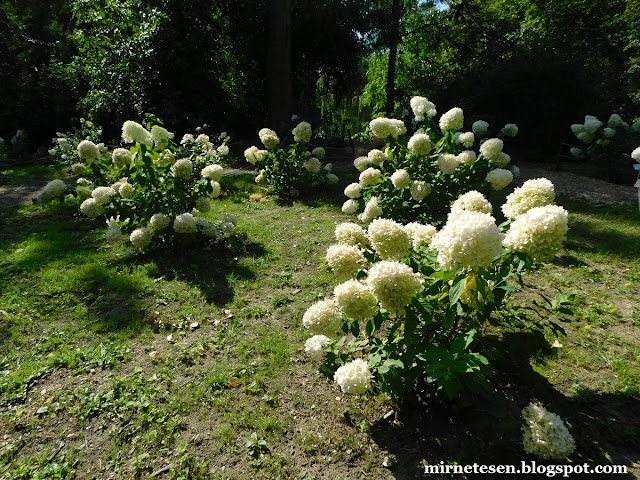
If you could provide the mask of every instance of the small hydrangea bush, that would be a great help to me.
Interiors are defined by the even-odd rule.
[[[364,224],[378,217],[393,219],[402,223],[419,222],[441,223],[445,219],[451,202],[464,193],[474,190],[485,194],[506,188],[513,180],[513,173],[506,168],[511,161],[510,156],[503,151],[504,140],[497,138],[486,138],[489,132],[489,123],[482,121],[475,122],[470,131],[462,131],[464,124],[464,115],[462,109],[454,108],[443,114],[437,123],[435,105],[423,97],[412,97],[411,107],[415,116],[414,125],[419,128],[410,136],[403,120],[387,118],[377,118],[371,121],[370,127],[374,135],[386,141],[386,148],[370,150],[367,155],[356,158],[353,164],[360,173],[358,182],[348,185],[344,192],[349,199],[343,204],[342,211],[347,214],[359,213],[359,218]],[[507,124],[501,130],[500,135],[506,138],[514,137],[519,130],[515,124]]]
[[[364,229],[354,222],[337,225],[335,232],[337,243],[329,247],[326,256],[328,265],[341,281],[333,290],[333,295],[312,305],[303,316],[303,323],[313,335],[306,343],[305,350],[312,358],[326,358],[321,371],[335,379],[343,392],[360,394],[374,387],[388,393],[396,404],[422,402],[435,398],[453,399],[467,391],[478,392],[490,388],[492,348],[485,338],[488,326],[511,326],[515,328],[551,328],[556,334],[563,329],[551,320],[539,321],[508,313],[505,304],[508,293],[515,289],[521,274],[538,262],[550,261],[561,247],[567,231],[567,210],[554,204],[554,185],[545,178],[526,181],[506,198],[501,210],[508,220],[498,227],[492,213],[492,206],[480,192],[472,191],[460,196],[452,205],[446,223],[439,229],[432,225],[413,222],[404,226],[391,219],[376,218]],[[569,314],[570,297],[560,295],[537,306],[559,314]]]
[[[332,163],[323,166],[321,162],[325,156],[325,150],[321,147],[311,148],[310,143],[312,135],[312,129],[309,123],[303,121],[296,125],[292,132],[294,142],[287,151],[280,147],[280,139],[275,131],[267,128],[261,129],[258,135],[265,149],[260,149],[256,146],[252,146],[246,149],[244,153],[246,160],[257,168],[259,172],[255,180],[257,184],[267,186],[277,195],[283,197],[297,197],[301,194],[323,184],[338,184],[338,177],[332,173]]]
[[[82,141],[87,140],[97,145],[99,152],[103,154],[107,152],[107,147],[99,141],[102,134],[102,128],[91,121],[81,118],[79,128],[75,127],[72,131],[65,133],[57,132],[56,138],[52,139],[53,145],[48,151],[49,155],[59,163],[66,165],[70,165],[82,162],[77,147]]]
[[[221,239],[233,233],[237,224],[235,217],[227,215],[214,224],[201,216],[211,209],[211,200],[221,195],[220,180],[223,174],[222,162],[228,151],[228,138],[224,134],[221,145],[215,146],[209,136],[185,134],[178,145],[173,140],[174,134],[157,124],[148,124],[147,128],[133,121],[126,121],[122,128],[122,140],[127,147],[106,151],[89,139],[80,141],[75,150],[80,161],[72,166],[73,173],[81,176],[74,185],[67,186],[61,179],[49,183],[38,197],[43,203],[64,196],[64,203],[78,205],[82,213],[91,219],[104,218],[108,227],[106,237],[108,241],[128,240],[137,249],[143,249],[153,242],[157,245],[170,244],[179,239],[192,240],[194,234],[201,234],[204,238],[214,240]]]
[[[620,115],[613,113],[606,123],[591,115],[586,115],[583,124],[572,124],[570,128],[581,146],[571,147],[570,152],[575,158],[583,160],[590,164],[606,169],[616,165],[623,167],[628,167],[632,160],[640,161],[640,149],[636,154],[636,149],[640,143],[640,118],[629,124]]]

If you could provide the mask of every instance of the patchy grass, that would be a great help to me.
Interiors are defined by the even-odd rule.
[[[385,415],[391,408],[384,394],[348,398],[317,372],[317,365],[304,357],[303,344],[308,335],[301,326],[301,316],[310,304],[329,293],[336,281],[322,258],[332,239],[335,224],[345,220],[339,209],[344,197],[339,187],[312,198],[281,205],[272,198],[248,202],[250,194],[260,193],[249,174],[223,178],[224,197],[213,205],[212,218],[225,211],[240,218],[240,234],[227,247],[191,248],[125,258],[126,246],[103,243],[103,224],[93,224],[62,205],[12,207],[0,210],[0,426],[0,471],[3,478],[169,478],[173,479],[300,478],[424,478],[423,463],[518,463],[525,459],[520,442],[520,411],[529,401],[540,400],[566,419],[579,445],[574,461],[607,464],[636,462],[640,448],[640,342],[638,338],[640,280],[640,215],[627,209],[598,208],[564,200],[572,215],[567,249],[553,264],[542,267],[526,279],[527,288],[514,299],[514,304],[559,291],[578,295],[573,321],[563,324],[568,336],[559,338],[562,348],[552,348],[555,337],[537,338],[520,334],[515,340],[527,345],[527,355],[505,366],[493,380],[501,393],[470,406],[433,406]],[[382,466],[386,456],[396,463],[391,469]]]

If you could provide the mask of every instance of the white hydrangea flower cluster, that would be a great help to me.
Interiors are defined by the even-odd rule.
[[[417,132],[409,139],[408,144],[408,150],[412,153],[417,155],[426,154],[430,152],[432,148],[432,144],[429,135],[421,132]]]
[[[529,454],[535,455],[543,459],[560,459],[568,457],[575,449],[575,442],[561,418],[556,414],[549,411],[539,404],[535,403],[531,403],[521,411],[524,420],[523,433],[523,444],[525,452]]]
[[[607,123],[608,127],[615,129],[616,128],[622,127],[626,127],[630,126],[623,120],[619,114],[613,113],[609,118]]]
[[[640,147],[634,149],[631,154],[631,158],[637,162],[639,162],[640,164]]]
[[[411,239],[401,224],[389,219],[376,219],[369,225],[367,235],[370,243],[382,260],[399,260],[405,257],[408,253],[411,246]]]
[[[533,208],[547,205],[553,203],[555,199],[555,192],[553,184],[547,178],[539,178],[526,181],[521,187],[515,189],[506,199],[506,203],[502,205],[502,210],[505,216],[511,220]]]
[[[368,366],[367,362],[361,359],[356,359],[338,368],[334,375],[334,379],[344,393],[357,395],[365,392],[371,388],[371,381],[372,375]]]
[[[269,150],[276,147],[281,142],[276,132],[268,128],[262,128],[258,133],[260,140],[267,149]]]
[[[171,223],[171,219],[166,215],[162,213],[157,213],[151,216],[150,223],[151,227],[157,230],[161,230],[167,228]]]
[[[465,164],[470,166],[474,164],[476,160],[476,155],[474,151],[469,150],[465,150],[458,154],[457,159],[456,159],[459,164]]]
[[[218,182],[222,178],[224,170],[222,166],[215,164],[211,164],[213,165],[208,165],[202,169],[201,174],[202,177],[210,179],[211,181]]]
[[[456,170],[459,165],[458,159],[456,155],[452,154],[442,154],[438,156],[438,164],[441,171],[446,174],[452,174]]]
[[[367,157],[369,156],[362,156],[356,158],[353,163],[355,167],[359,172],[363,172],[365,170],[371,165],[371,160]]]
[[[515,219],[506,235],[503,243],[506,248],[512,251],[526,252],[536,261],[551,261],[556,253],[562,246],[568,230],[568,212],[562,207],[555,205],[547,205],[545,206],[532,208]]]
[[[175,164],[171,167],[171,171],[176,178],[185,179],[189,179],[191,175],[193,167],[193,164],[191,160],[187,158],[182,158],[184,159],[177,160]]]
[[[117,192],[123,198],[129,199],[134,197],[135,192],[135,188],[131,184],[127,182],[123,182]]]
[[[488,214],[492,214],[493,210],[491,203],[487,200],[483,194],[474,190],[475,191],[470,191],[462,195],[455,200],[451,206],[450,215],[456,215],[465,211],[476,211]]]
[[[354,245],[350,245],[339,243],[329,247],[327,251],[326,258],[329,265],[332,270],[338,277],[347,278],[365,267],[367,262],[361,249]]]
[[[381,176],[381,170],[371,167],[369,167],[360,174],[359,179],[359,183],[361,187],[366,187],[371,186],[375,184],[380,180]]]
[[[376,166],[381,167],[386,160],[390,160],[386,153],[378,149],[373,149],[368,152],[367,157],[370,164]]]
[[[346,245],[366,247],[368,241],[366,233],[360,225],[354,223],[346,222],[336,226],[335,231],[335,237],[338,242]]]
[[[308,309],[303,316],[303,325],[307,328],[314,334],[319,335],[333,336],[343,325],[342,314],[334,298],[317,302]]]
[[[152,125],[150,133],[152,138],[156,146],[167,145],[168,141],[174,138],[174,134],[165,129],[165,128],[158,125]]]
[[[38,202],[42,203],[46,203],[50,202],[56,198],[61,197],[66,191],[67,187],[63,180],[56,179],[49,182],[37,196]]]
[[[331,341],[330,338],[324,335],[314,335],[305,342],[305,351],[312,359],[317,360],[321,359],[324,353],[324,347],[328,345]]]
[[[355,320],[367,320],[373,317],[377,311],[378,307],[377,300],[372,290],[366,285],[356,280],[352,279],[336,286],[333,293],[337,303],[344,315]]]
[[[312,130],[311,126],[308,122],[302,121],[291,131],[294,136],[294,142],[309,142],[311,138],[312,134]]]
[[[458,107],[454,107],[442,115],[439,122],[439,125],[442,131],[454,130],[453,131],[462,129],[464,121],[464,117],[462,109]]]
[[[410,185],[411,181],[410,177],[407,171],[403,169],[399,169],[394,172],[391,177],[391,181],[394,186],[395,187],[400,189],[408,187]]]
[[[133,231],[130,235],[130,240],[134,247],[140,249],[144,248],[151,242],[152,238],[152,233],[150,229],[146,228],[138,228]]]
[[[411,301],[414,295],[421,291],[424,281],[419,273],[414,272],[408,265],[399,262],[384,260],[376,263],[369,269],[365,284],[371,288],[380,305],[390,313],[404,315],[405,311],[404,309]]]
[[[508,123],[502,128],[501,133],[503,136],[514,137],[516,136],[519,130],[516,124],[510,123]]]
[[[479,121],[474,122],[472,126],[472,132],[476,135],[480,137],[481,137],[485,136],[488,132],[489,127],[489,123],[485,121],[481,120],[477,120]]]
[[[132,155],[129,149],[121,148],[116,148],[112,153],[112,161],[114,166],[119,169],[122,169],[130,165],[132,161]]]
[[[430,247],[438,251],[437,261],[444,270],[455,271],[462,268],[471,269],[482,267],[488,268],[495,257],[500,254],[504,236],[498,228],[493,217],[488,214],[476,211],[463,211],[456,215],[450,215],[445,225],[434,237]]]
[[[370,121],[370,127],[375,136],[383,139],[392,136],[394,139],[406,133],[406,127],[403,121],[396,119],[382,118],[378,118]]]
[[[369,222],[375,218],[382,215],[383,211],[379,204],[379,199],[375,196],[370,198],[365,207],[364,211],[359,219],[364,223]]]
[[[96,218],[104,213],[104,207],[95,200],[95,198],[88,198],[84,200],[80,207],[81,212],[86,215],[92,220]]]
[[[184,214],[177,215],[173,223],[174,230],[178,233],[193,233],[197,231],[196,226],[196,218],[190,213],[182,213]]]
[[[103,205],[109,203],[112,196],[116,195],[116,191],[110,187],[99,186],[93,190],[91,195],[99,205]]]
[[[490,183],[493,190],[497,191],[501,190],[505,188],[512,183],[513,179],[513,173],[509,170],[497,168],[487,173],[485,180]]]
[[[96,159],[99,155],[99,151],[98,146],[89,140],[83,140],[78,144],[77,149],[79,157],[83,160],[90,162]]]
[[[434,117],[437,113],[435,105],[426,98],[419,96],[414,96],[410,101],[410,105],[415,117],[415,120],[420,121],[424,121],[425,117],[429,119]]]
[[[429,246],[433,238],[437,232],[437,228],[429,224],[422,224],[413,222],[406,225],[404,229],[411,238],[413,248],[416,249],[422,246]]]
[[[143,144],[149,147],[153,146],[153,139],[151,133],[145,129],[142,125],[136,122],[128,120],[124,122],[122,129],[122,139],[127,143],[138,143]]]
[[[353,199],[358,198],[361,196],[361,192],[362,186],[358,183],[351,183],[345,188],[344,193],[347,197]]]
[[[492,160],[496,157],[502,152],[504,144],[502,140],[497,138],[492,138],[484,141],[480,147],[480,153],[490,160]]]
[[[321,163],[317,158],[313,157],[310,158],[304,162],[304,166],[306,170],[312,173],[319,173],[322,167]]]
[[[320,160],[324,159],[324,158],[326,154],[325,149],[322,147],[315,147],[311,152],[313,156],[319,159]]]
[[[344,214],[351,215],[356,213],[359,207],[359,203],[357,200],[353,199],[348,199],[350,200],[345,201],[341,209]]]
[[[469,148],[474,145],[475,139],[475,134],[472,132],[466,132],[462,133],[458,132],[458,136],[457,134],[455,138],[456,143],[462,144],[465,148]]]
[[[430,184],[424,181],[415,181],[411,183],[410,191],[412,198],[416,201],[421,201],[427,196],[431,193],[432,188]]]

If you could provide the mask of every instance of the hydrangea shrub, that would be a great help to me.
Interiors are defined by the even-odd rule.
[[[327,261],[341,283],[335,286],[332,296],[311,305],[303,317],[303,323],[313,336],[306,343],[305,349],[313,358],[326,357],[321,370],[334,378],[344,393],[361,393],[372,388],[388,392],[395,403],[411,400],[423,402],[440,397],[452,399],[466,391],[490,390],[491,354],[483,336],[488,325],[523,324],[505,313],[505,301],[509,292],[517,287],[516,279],[536,262],[550,261],[561,247],[567,231],[568,211],[554,204],[554,186],[547,179],[534,179],[526,182],[507,197],[501,208],[508,220],[500,226],[496,224],[491,205],[480,192],[471,191],[460,196],[451,207],[445,224],[439,229],[432,225],[415,222],[403,225],[391,219],[377,218],[371,221],[366,229],[355,223],[342,223],[335,230],[336,243],[328,248]],[[548,303],[548,310],[570,315],[570,298],[560,295]],[[533,325],[537,328],[551,327],[556,331],[563,331],[558,324],[549,321]]]
[[[64,146],[65,151],[77,154],[78,162],[72,165],[72,173],[82,176],[72,185],[66,186],[62,180],[51,181],[39,196],[43,202],[65,195],[65,203],[79,205],[80,212],[91,219],[104,218],[107,226],[106,237],[108,241],[128,241],[137,249],[143,249],[154,242],[159,245],[172,243],[178,239],[187,239],[192,234],[200,234],[205,238],[213,240],[224,238],[234,232],[237,224],[235,217],[225,215],[217,222],[210,222],[201,215],[211,210],[211,201],[221,195],[220,180],[223,174],[222,160],[229,152],[226,134],[219,136],[220,144],[216,146],[207,135],[185,134],[178,145],[174,140],[174,134],[157,124],[148,123],[146,127],[136,122],[126,121],[122,128],[122,142],[126,145],[110,150],[88,139],[81,140],[69,150],[69,137],[59,137],[67,141],[57,143]]]
[[[402,120],[387,118],[378,118],[371,121],[370,127],[374,135],[386,142],[386,148],[370,150],[367,155],[356,158],[353,164],[360,173],[358,182],[348,185],[344,193],[349,199],[343,204],[343,212],[347,214],[359,214],[360,220],[366,223],[378,217],[389,218],[404,223],[417,221],[425,223],[441,223],[446,217],[451,202],[464,193],[474,190],[487,195],[492,191],[503,190],[513,181],[513,173],[505,168],[512,160],[503,150],[505,142],[499,138],[485,138],[489,132],[489,123],[482,121],[475,122],[470,131],[462,131],[464,124],[464,112],[457,107],[445,112],[436,123],[436,107],[424,97],[413,97],[410,102],[415,118],[413,125],[419,127],[411,134]],[[505,139],[515,136],[519,130],[515,124],[507,124],[499,132]]]
[[[257,168],[259,172],[255,180],[257,184],[267,186],[276,194],[282,197],[298,197],[301,193],[323,184],[338,184],[338,177],[332,173],[332,163],[323,166],[321,162],[325,156],[325,150],[321,147],[311,148],[312,129],[309,123],[303,121],[296,125],[292,131],[294,141],[287,150],[280,147],[281,141],[276,132],[267,128],[261,129],[258,135],[265,149],[260,149],[256,146],[252,146],[246,149],[244,153],[246,160]]]

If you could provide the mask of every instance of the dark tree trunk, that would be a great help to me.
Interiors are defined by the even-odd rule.
[[[270,23],[268,43],[267,66],[267,78],[269,121],[273,128],[288,120],[293,112],[292,60],[291,55],[291,18],[294,0],[271,0]]]
[[[386,115],[389,116],[394,112],[395,100],[395,78],[397,51],[398,45],[400,38],[400,31],[401,7],[400,0],[393,0],[392,11],[392,21],[390,34],[389,55],[386,90]]]

